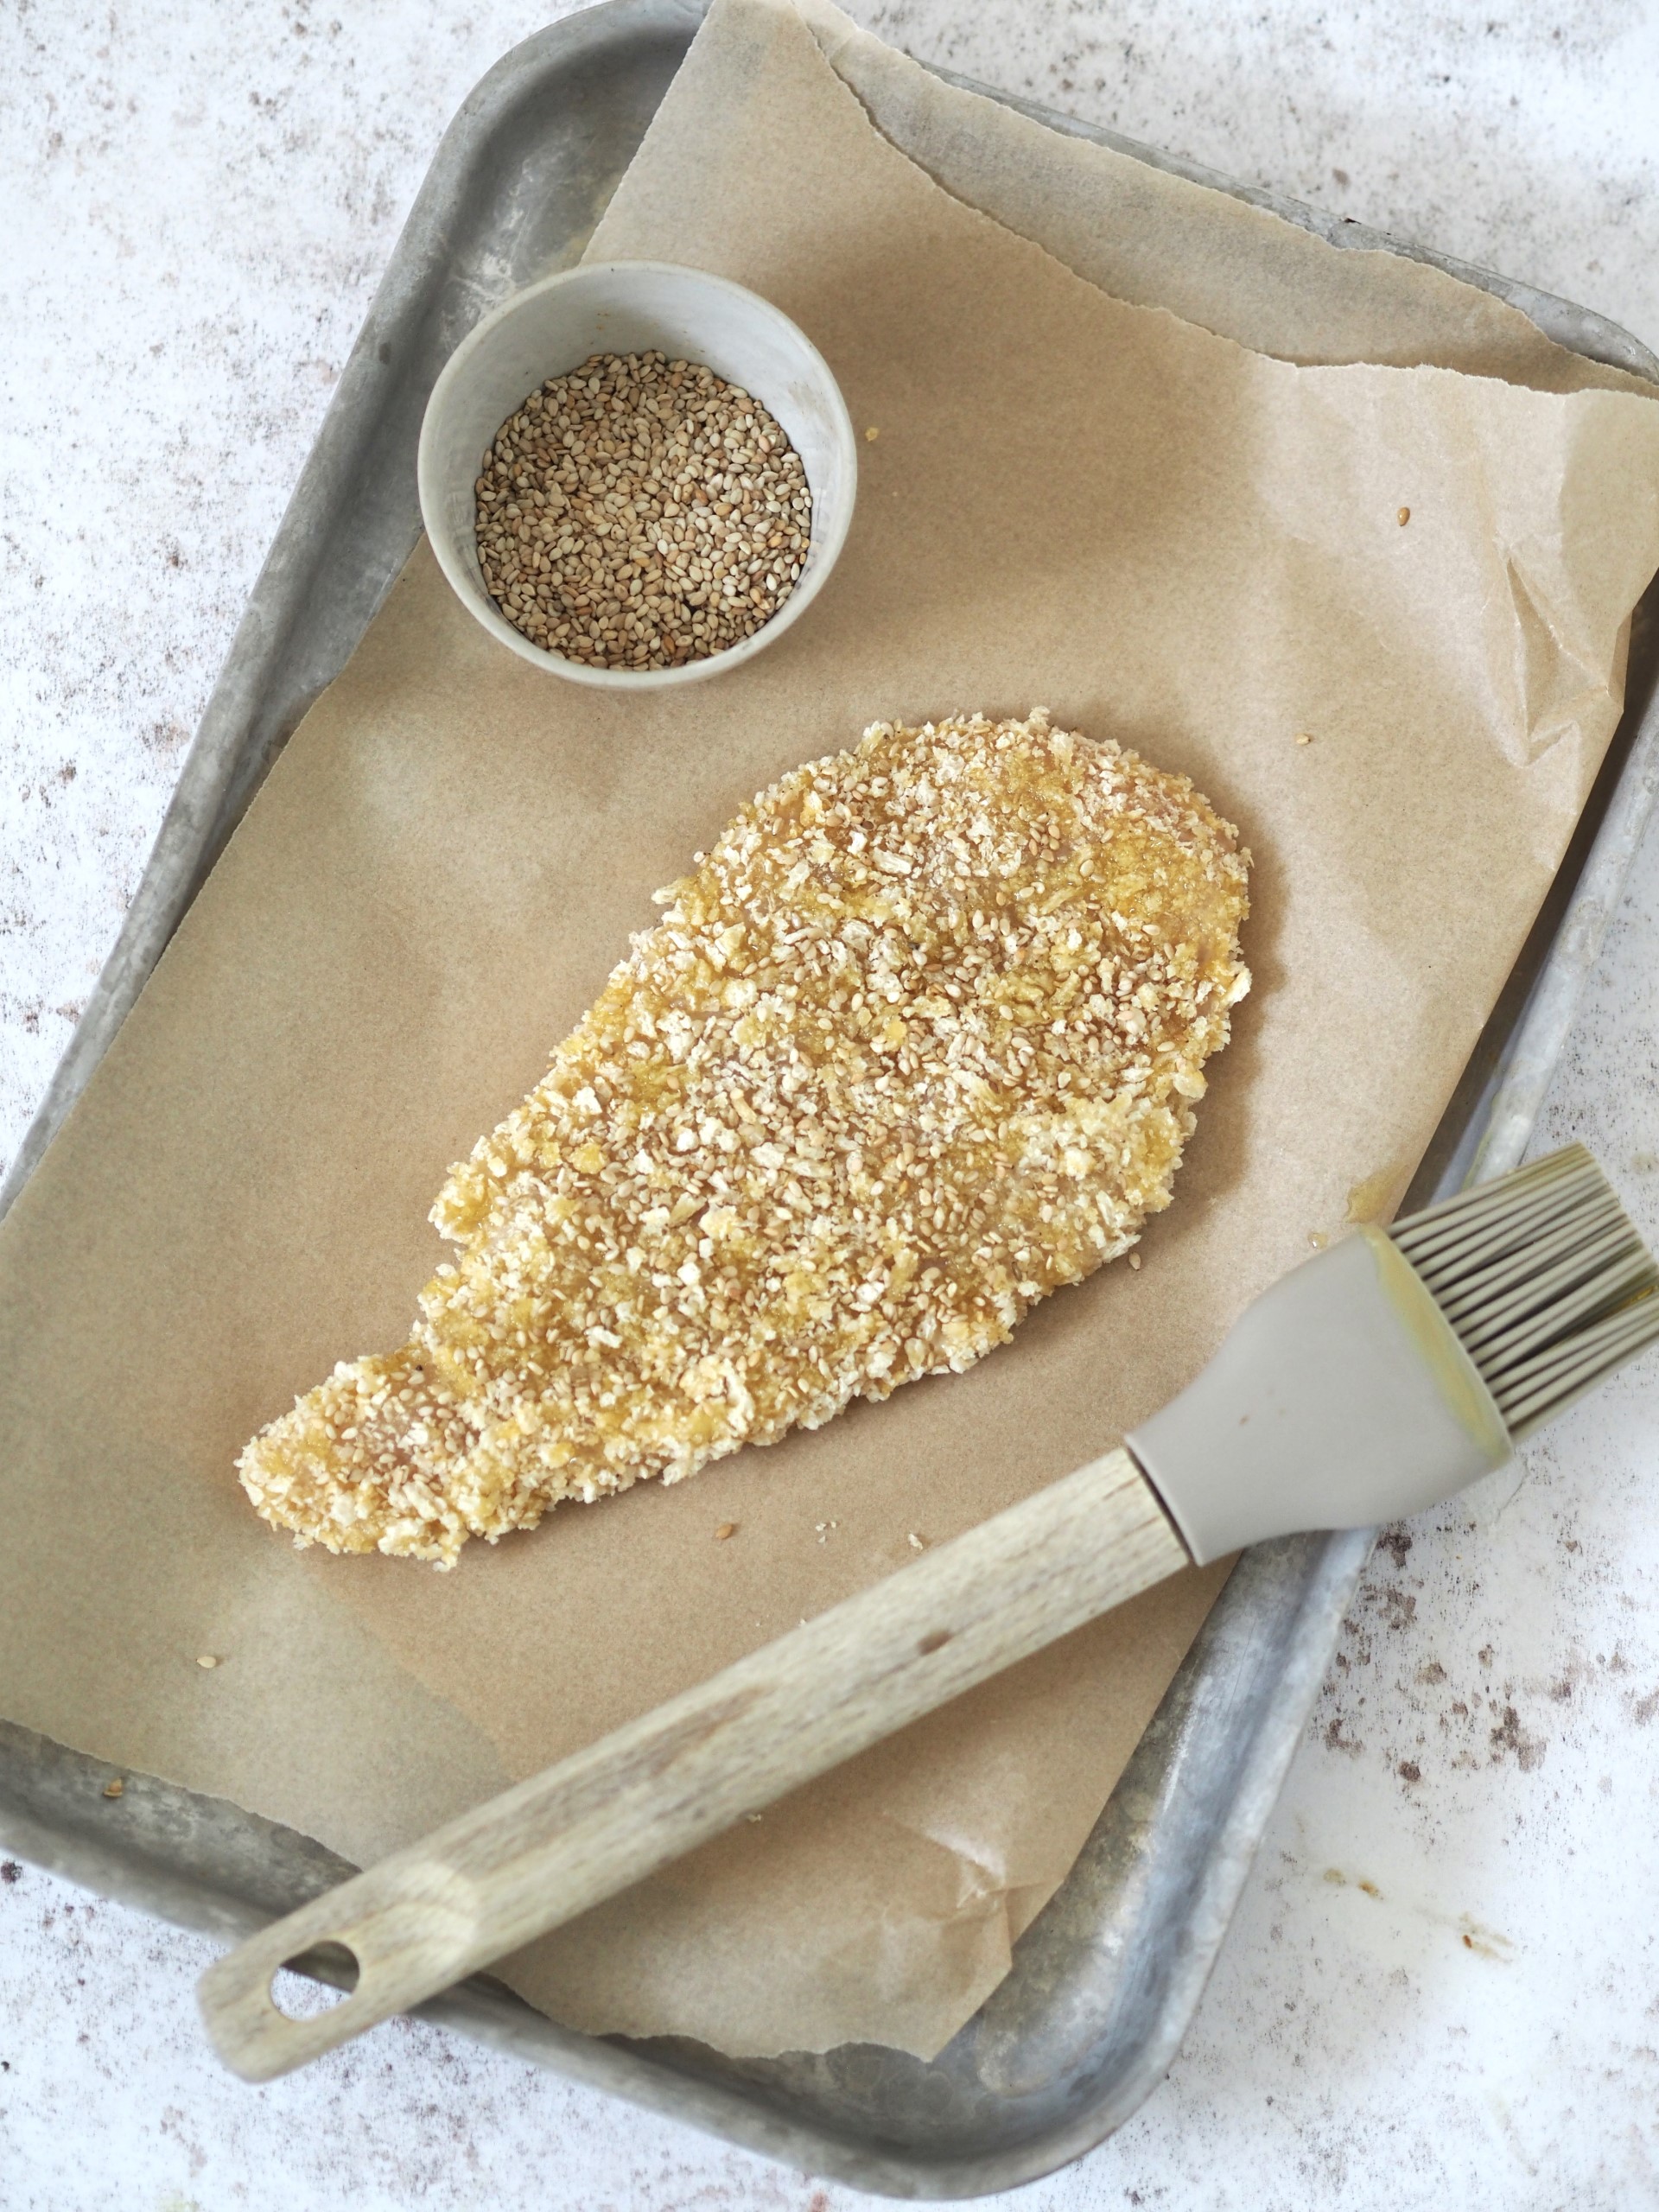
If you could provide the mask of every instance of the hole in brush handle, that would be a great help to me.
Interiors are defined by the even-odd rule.
[[[207,1968],[199,1982],[199,2007],[215,2051],[233,2071],[251,2082],[270,2080],[338,2046],[465,1976],[474,1918],[468,1885],[445,1868],[426,1860],[359,1877],[266,1928]],[[304,1974],[314,1986],[302,1995],[296,1974]]]
[[[317,2018],[346,2000],[357,1991],[362,1974],[358,1955],[346,1944],[334,1939],[324,1939],[283,1960],[271,1975],[267,1992],[272,2006],[285,2020],[298,2021]],[[302,1989],[283,1989],[285,1977],[303,1984]]]

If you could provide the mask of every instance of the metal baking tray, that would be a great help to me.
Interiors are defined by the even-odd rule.
[[[1013,1973],[934,2063],[870,2045],[745,2063],[689,2042],[589,2038],[560,2028],[483,1976],[421,2009],[425,2018],[796,2166],[897,2197],[962,2198],[1018,2185],[1080,2156],[1123,2122],[1164,2074],[1190,2021],[1325,1672],[1371,1540],[1363,1533],[1303,1537],[1255,1548],[1241,1560],[1063,1888],[1017,1945]],[[418,538],[415,451],[425,399],[443,362],[475,321],[507,293],[577,258],[702,17],[699,0],[609,0],[519,45],[482,79],[443,137],[254,591],[119,939],[0,1196],[3,1211],[93,1070],[271,762],[312,702],[343,666]],[[102,1797],[105,1766],[0,1720],[0,1842],[73,1880],[229,1942],[352,1871],[315,1842],[220,1802],[136,1775],[117,1804]],[[1659,784],[1656,597],[1634,624],[1628,713],[1553,893],[1413,1188],[1416,1201],[1520,1157]],[[1624,333],[1586,310],[1185,163],[1018,99],[1023,114],[1267,207],[1336,243],[1412,253],[1510,299],[1560,343],[1659,383],[1659,364]]]

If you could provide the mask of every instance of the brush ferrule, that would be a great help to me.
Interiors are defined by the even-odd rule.
[[[1198,1380],[1125,1440],[1159,1494],[1197,1562],[1203,1564],[1255,1541],[1305,1529],[1369,1526],[1409,1515],[1459,1490],[1510,1458],[1511,1440],[1493,1395],[1428,1288],[1384,1231],[1363,1228],[1292,1271],[1250,1305]]]

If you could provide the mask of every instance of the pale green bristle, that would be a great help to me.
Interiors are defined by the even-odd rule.
[[[1659,1268],[1589,1152],[1577,1144],[1436,1205],[1395,1225],[1390,1235],[1431,1292],[1491,1390],[1513,1438],[1519,1441],[1659,1338]]]

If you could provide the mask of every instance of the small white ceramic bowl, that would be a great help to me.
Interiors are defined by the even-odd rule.
[[[650,690],[699,680],[733,669],[764,649],[803,614],[834,567],[850,524],[856,490],[856,444],[845,403],[824,360],[799,329],[776,308],[738,284],[690,268],[643,262],[588,264],[549,277],[510,298],[474,328],[446,364],[429,399],[419,442],[417,488],[425,529],[441,568],[465,606],[492,634],[525,660],[579,683],[621,691]],[[594,353],[626,354],[652,351],[703,365],[760,400],[777,419],[802,461],[812,499],[811,542],[801,575],[776,615],[737,645],[676,667],[639,671],[589,667],[537,646],[504,617],[485,587],[475,542],[475,483],[498,429],[545,379],[565,373]]]

